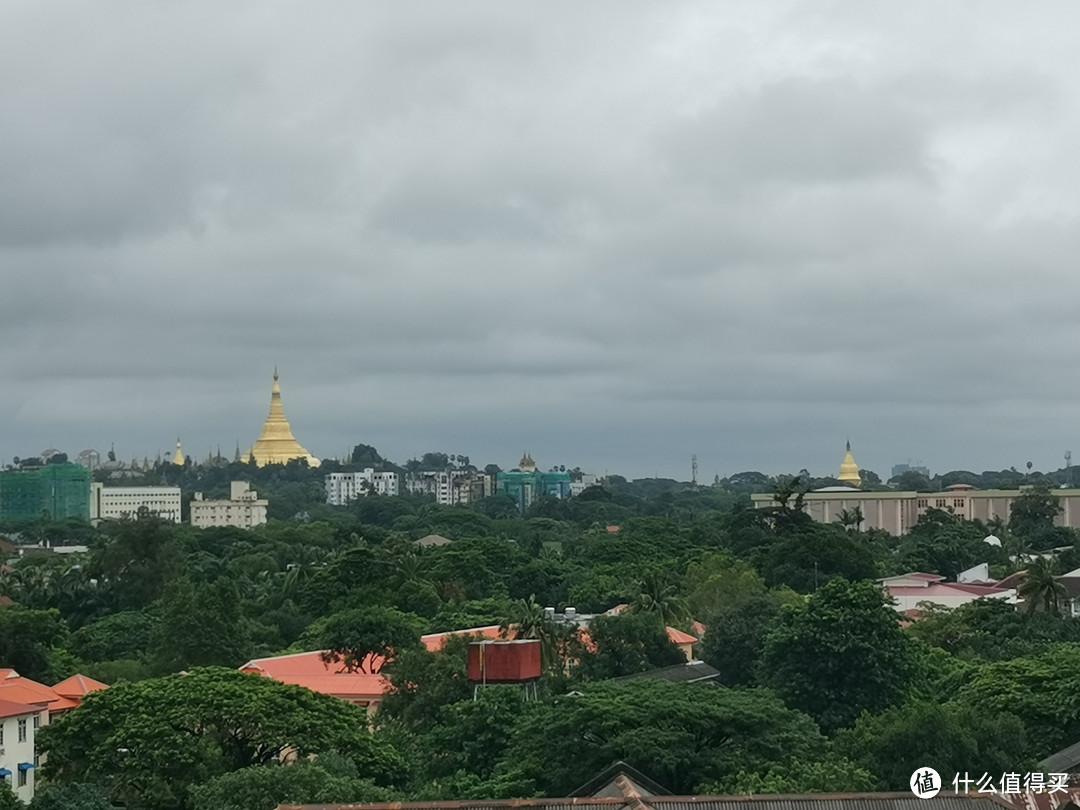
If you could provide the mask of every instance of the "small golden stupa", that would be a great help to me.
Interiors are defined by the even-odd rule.
[[[859,468],[853,457],[851,450],[850,441],[846,442],[846,454],[840,467],[840,471],[838,476],[838,480],[855,487],[861,487],[861,478]]]
[[[172,464],[179,466],[184,466],[186,461],[181,445],[180,439],[178,437],[176,445],[176,449],[172,457]]]
[[[299,444],[293,435],[291,427],[285,416],[282,405],[278,371],[275,367],[270,410],[259,438],[246,457],[254,458],[256,465],[262,467],[271,464],[285,464],[294,459],[305,458],[310,467],[320,467],[320,461]]]

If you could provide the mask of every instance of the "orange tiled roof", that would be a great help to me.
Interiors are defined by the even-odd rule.
[[[365,672],[346,672],[340,663],[328,664],[321,659],[322,650],[253,660],[242,666],[241,671],[268,677],[283,683],[302,686],[313,691],[344,698],[368,698],[380,696],[389,689],[389,681],[378,673],[384,662],[382,657],[370,655],[364,661]]]
[[[0,699],[0,719],[5,718],[18,716],[35,714],[42,709],[40,706],[29,705],[9,700],[4,700]]]
[[[502,638],[500,625],[489,625],[480,627],[423,635],[421,640],[427,649],[432,652],[437,652],[441,650],[449,638],[458,636],[479,637],[493,640]]]
[[[697,643],[699,639],[689,634],[669,626],[666,630],[669,640],[676,645]]]
[[[38,706],[38,710],[46,707],[51,711],[62,711],[79,706],[78,702],[69,698],[58,694],[49,687],[19,675],[13,669],[0,670],[0,700]]]
[[[108,688],[108,685],[95,680],[81,674],[76,674],[52,687],[53,691],[60,696],[77,700],[92,692],[100,691]]]

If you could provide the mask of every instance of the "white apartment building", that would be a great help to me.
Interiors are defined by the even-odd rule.
[[[268,502],[257,498],[257,493],[251,489],[248,482],[231,482],[230,500],[204,500],[202,493],[195,493],[190,509],[190,521],[192,525],[202,528],[224,526],[247,528],[265,524],[268,520],[266,515]]]
[[[92,483],[91,490],[90,517],[92,522],[103,520],[117,520],[136,517],[142,509],[174,523],[181,523],[181,489],[177,487],[154,486],[108,487],[100,483]]]
[[[580,480],[572,480],[570,484],[570,494],[573,498],[579,495],[586,489],[597,484],[599,479],[595,474],[582,474]]]
[[[371,494],[395,496],[399,494],[399,480],[396,472],[377,472],[372,468],[366,468],[362,472],[332,473],[326,475],[324,479],[328,505],[343,506],[359,497]]]
[[[432,495],[440,505],[450,506],[473,503],[494,494],[494,488],[491,476],[466,470],[452,470],[448,471],[421,471],[409,474],[406,479],[406,490],[413,494]]]
[[[35,732],[45,707],[40,705],[29,705],[0,699],[0,778],[11,787],[16,796],[28,804],[34,796]]]

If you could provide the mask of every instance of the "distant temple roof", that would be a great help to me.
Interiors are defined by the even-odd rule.
[[[248,457],[253,457],[257,465],[261,467],[270,464],[285,464],[294,459],[305,458],[310,467],[319,467],[320,461],[299,444],[283,411],[278,373],[275,367],[270,410],[259,438],[249,452]]]

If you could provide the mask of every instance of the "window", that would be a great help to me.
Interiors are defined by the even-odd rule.
[[[963,499],[954,499],[954,507],[959,508],[960,508],[964,507],[965,503]]]
[[[17,720],[18,732],[18,742],[25,742],[27,739],[27,722],[25,718],[21,718]]]
[[[40,713],[34,715],[33,720],[33,726],[36,731],[40,726],[41,718]]]
[[[20,768],[18,770],[18,787],[25,787],[27,784],[27,770]]]
[[[4,723],[0,721],[0,747],[4,746],[3,745],[4,737]]]

